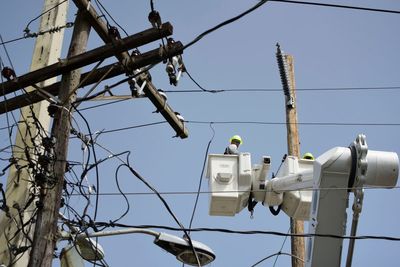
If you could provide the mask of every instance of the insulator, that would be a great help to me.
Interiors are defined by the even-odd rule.
[[[290,95],[289,89],[290,89],[289,81],[288,77],[286,60],[285,59],[280,48],[279,44],[277,44],[277,54],[276,52],[277,61],[281,79],[282,84],[284,92],[285,95],[288,96]]]
[[[4,67],[1,72],[2,76],[8,80],[9,81],[16,78],[16,75],[14,70],[9,67]]]
[[[169,74],[173,74],[175,71],[174,65],[170,62],[166,65],[166,72]]]
[[[180,121],[184,122],[184,118],[179,112],[175,112],[175,113],[177,117]]]
[[[108,30],[108,34],[115,38],[116,39],[121,39],[121,36],[117,27],[113,26],[109,26]]]
[[[50,117],[54,117],[54,116],[57,111],[59,107],[58,106],[54,104],[50,104],[47,109]]]
[[[175,74],[169,74],[169,78],[170,84],[176,86],[177,84],[177,79]]]
[[[161,18],[159,12],[158,12],[154,10],[149,13],[148,18],[153,27],[157,28],[161,26]]]

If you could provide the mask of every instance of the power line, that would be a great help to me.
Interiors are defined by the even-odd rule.
[[[269,0],[262,0],[249,9],[236,16],[221,23],[208,30],[205,31],[199,35],[193,40],[184,46],[183,49],[184,50],[189,47],[193,45],[199,41],[204,37],[210,33],[218,29],[235,21],[241,18],[257,9],[267,2]]]
[[[345,9],[360,10],[365,11],[380,12],[387,13],[400,14],[400,11],[383,9],[371,8],[355,6],[343,5],[333,4],[323,3],[319,3],[304,1],[300,1],[282,0],[268,0],[271,2],[277,2],[288,3],[297,4],[310,5],[326,7],[340,8]]]
[[[241,18],[245,16],[254,11],[269,1],[267,0],[260,0],[257,4],[245,11],[236,16],[229,19],[205,31],[199,35],[193,40],[184,46],[184,50],[189,47],[193,45],[199,41],[204,37],[212,32]],[[313,5],[317,6],[330,7],[348,9],[367,11],[381,12],[388,13],[400,14],[400,11],[373,8],[361,7],[345,5],[330,4],[322,3],[318,3],[303,1],[278,0],[277,0],[268,0],[274,2],[291,3],[296,4]]]
[[[40,35],[42,35],[46,33],[52,33],[60,30],[64,28],[67,28],[72,27],[72,23],[68,23],[64,26],[61,26],[50,29],[44,32],[35,33],[31,33],[29,27],[30,24],[44,15],[64,3],[68,1],[69,0],[65,0],[50,8],[31,20],[29,21],[24,30],[25,34],[21,37],[20,37],[5,41],[1,41],[0,45],[2,45],[18,41],[24,39],[36,37]]]
[[[2,41],[0,44],[1,45],[2,45],[18,41],[24,39],[28,38],[24,36],[22,37],[20,37],[5,41]]]
[[[210,127],[212,131],[212,136],[207,145],[201,172],[199,181],[198,190],[196,196],[195,202],[192,213],[189,225],[189,229],[191,228],[195,213],[197,208],[198,200],[200,195],[201,187],[203,179],[204,171],[206,166],[208,153],[209,153],[209,149],[212,142],[215,136],[215,131],[211,124],[210,123]]]
[[[131,129],[141,128],[151,126],[167,123],[166,121],[162,121],[158,122],[155,122],[146,124],[131,126],[120,128],[111,130],[107,130],[100,132],[103,134],[117,132],[123,131]]]
[[[244,92],[248,93],[259,92],[281,92],[283,89],[271,88],[250,88],[244,89],[246,88],[226,89],[216,89],[208,90],[203,88],[199,90],[194,89],[174,90],[164,90],[165,93],[210,93],[208,92],[215,93],[222,93],[226,92],[233,93],[239,93]],[[395,91],[400,90],[400,86],[385,87],[341,87],[319,88],[304,88],[296,89],[296,91],[303,92],[314,92],[323,91],[321,92],[330,91],[389,91],[393,90]],[[79,109],[81,111],[93,109],[104,106],[110,105],[128,100],[130,99],[120,99],[112,101]]]
[[[189,234],[188,233],[189,230],[184,228],[184,227],[174,213],[166,201],[158,192],[153,186],[149,184],[145,178],[141,176],[138,172],[129,165],[129,163],[125,163],[121,165],[127,167],[130,172],[142,182],[152,191],[155,193],[174,220],[180,227],[181,231],[183,231],[188,242],[199,266],[200,266],[200,262],[198,256],[198,255],[193,245],[192,240]]]
[[[224,89],[217,89],[207,90],[202,87],[201,86],[201,90],[194,89],[174,90],[164,90],[164,92],[169,93],[201,93],[210,92],[215,93],[232,92],[234,93],[239,92],[282,92],[282,88],[246,88]],[[389,86],[385,87],[338,87],[316,88],[302,88],[296,89],[296,91],[303,92],[314,92],[323,91],[321,92],[330,91],[390,91],[394,90],[396,91],[400,90],[400,86]]]
[[[400,126],[400,123],[356,123],[352,122],[348,123],[338,122],[299,122],[296,124],[300,125],[309,126]],[[218,124],[245,124],[266,125],[285,125],[288,123],[284,122],[273,122],[251,121],[193,121],[187,120],[189,121],[185,121],[186,123],[199,124],[211,124],[209,123]]]
[[[400,126],[400,123],[350,123],[328,122],[303,122],[305,123],[298,122],[297,125],[314,126]],[[200,124],[246,124],[267,125],[286,125],[286,122],[268,122],[246,121],[185,121],[185,123]],[[165,121],[156,122],[140,125],[130,126],[116,129],[108,130],[103,131],[102,133],[111,133],[123,131],[131,129],[146,127],[166,123]]]
[[[285,255],[296,258],[297,259],[303,262],[305,262],[304,259],[302,259],[298,257],[295,255],[288,253],[280,251],[276,253],[275,253],[263,258],[263,259],[260,260],[256,263],[250,266],[253,267],[254,267],[258,265],[264,261],[274,256],[278,256],[277,258],[281,255]]]
[[[386,127],[395,126],[400,126],[400,123],[352,123],[330,122],[298,122],[297,125],[312,126],[382,126],[388,126]],[[250,121],[192,121],[188,120],[184,123],[195,124],[243,124],[266,125],[286,125],[286,122],[272,122]],[[128,130],[133,129],[145,127],[157,125],[166,123],[166,121],[159,121],[161,122],[156,122],[139,125],[129,126],[110,130],[106,130],[102,131],[102,134],[119,132]]]
[[[280,252],[278,253],[282,252],[284,246],[286,242],[288,237],[286,236],[284,239],[284,240],[279,251]],[[273,267],[275,267],[276,264],[278,260],[280,254],[279,253],[276,258],[275,259]],[[264,259],[256,263],[257,264],[267,259],[268,258],[264,258]],[[288,233],[290,233],[291,228],[290,226],[287,232]],[[255,266],[254,264],[253,266]]]
[[[199,87],[201,92],[214,93],[218,93],[223,91],[219,90],[208,90],[202,87],[191,75],[188,71],[186,65],[185,68],[185,73],[187,74],[191,81],[197,85],[197,87]],[[166,90],[165,92],[167,92]]]
[[[130,36],[129,35],[125,29],[117,22],[104,6],[99,0],[95,0],[96,3],[99,9],[103,16],[106,20],[106,21],[109,26],[109,23],[106,17],[102,11],[101,9],[103,9],[113,22],[124,32],[126,36]]]
[[[226,191],[171,191],[159,192],[160,195],[190,195],[205,194],[209,194],[214,193],[223,194],[242,193],[248,191],[236,190],[230,190]],[[283,192],[298,191],[324,191],[341,190],[345,190],[347,191],[353,188],[343,187],[345,188],[314,188],[291,190],[286,190]],[[156,193],[150,192],[124,192],[124,195],[140,196],[153,195]],[[389,189],[400,189],[400,186],[390,187],[376,187],[371,186],[363,188],[366,190]],[[120,193],[116,192],[104,192],[98,194],[101,196],[120,196]],[[253,190],[253,192],[267,192],[266,190],[262,191],[257,190]],[[71,194],[71,196],[77,196],[81,194]]]
[[[310,233],[298,234],[294,234],[274,231],[254,230],[233,230],[225,228],[212,228],[203,227],[199,228],[193,228],[189,231],[194,232],[214,232],[230,234],[249,235],[263,235],[284,236],[307,237],[318,237],[338,239],[347,240],[375,240],[396,241],[400,241],[400,237],[388,236],[369,235],[355,236],[338,235],[328,234],[314,234]],[[182,231],[183,229],[181,228],[159,225],[129,225],[116,223],[111,225],[107,222],[96,222],[95,224],[99,226],[113,227],[130,228],[138,228],[147,229],[147,228],[168,230],[173,231]],[[190,229],[185,229],[187,232]]]
[[[29,34],[29,25],[33,22],[41,17],[52,10],[56,8],[62,4],[68,1],[69,0],[65,0],[56,5],[46,10],[42,13],[28,22],[28,24],[26,26],[24,31],[28,34]]]
[[[110,105],[121,102],[128,100],[129,99],[121,99],[113,101],[112,101],[105,103],[100,104],[88,107],[79,109],[81,111],[83,111],[93,109],[99,107]]]

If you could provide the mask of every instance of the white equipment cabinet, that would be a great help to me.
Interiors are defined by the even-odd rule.
[[[226,216],[233,216],[247,206],[248,201],[251,189],[251,177],[252,173],[251,166],[251,160],[250,153],[242,153],[238,155],[230,155],[210,154],[208,157],[207,177],[209,178],[209,188],[211,188],[209,214],[211,215]]]

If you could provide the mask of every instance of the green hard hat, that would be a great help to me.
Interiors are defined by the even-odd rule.
[[[242,142],[242,138],[238,135],[235,135],[230,138],[230,142],[232,142],[234,140],[238,141],[240,145],[241,144],[244,142]]]
[[[313,153],[308,152],[303,155],[303,159],[314,160],[315,159],[313,155],[311,154]]]

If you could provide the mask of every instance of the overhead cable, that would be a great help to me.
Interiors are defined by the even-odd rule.
[[[236,93],[247,92],[245,93],[252,92],[281,92],[283,89],[267,88],[252,88],[244,89],[246,88],[228,89],[203,89],[205,88],[199,90],[195,89],[175,90],[164,90],[165,93],[210,93],[208,92],[215,93],[223,93],[227,92]],[[392,87],[341,87],[333,88],[335,87],[327,88],[304,88],[296,89],[296,92],[316,92],[320,91],[324,92],[329,91],[381,91],[400,90],[400,86],[394,86]],[[124,101],[128,100],[130,99],[119,99],[112,101],[108,102],[87,107],[79,109],[82,111],[93,109],[104,106],[110,105]]]
[[[361,123],[351,122],[347,123],[343,122],[297,122],[298,125],[313,126],[400,126],[400,123]],[[287,123],[285,122],[273,122],[251,121],[193,121],[187,120],[186,123],[199,124],[207,124],[211,123],[216,124],[246,124],[267,125],[287,125]]]
[[[282,0],[270,0],[268,1],[275,2],[290,3],[295,4],[299,4],[310,5],[326,7],[340,8],[347,9],[360,10],[365,11],[380,12],[387,13],[400,14],[400,11],[394,10],[381,9],[373,8],[361,7],[357,6],[341,5],[336,4],[320,3],[305,1],[300,1]]]
[[[389,127],[396,126],[394,127],[400,126],[400,123],[358,123],[352,122],[354,123],[334,122],[298,122],[297,125],[312,126],[370,126]],[[243,124],[266,125],[287,125],[287,122],[273,122],[251,121],[197,121],[185,120],[185,123],[192,124]],[[129,126],[125,127],[102,131],[102,134],[112,133],[124,131],[132,129],[140,128],[157,125],[166,123],[166,121],[162,121],[158,122],[148,123],[146,124]]]
[[[235,21],[241,18],[257,9],[269,1],[267,0],[261,0],[255,5],[249,9],[232,18],[225,21],[217,25],[210,29],[205,31],[199,35],[193,40],[184,46],[183,49],[184,51],[187,47],[188,48],[193,45],[199,41],[204,37],[210,33],[218,29]]]
[[[205,89],[198,90],[196,89],[174,90],[164,90],[164,92],[169,93],[199,93],[210,92],[216,93],[231,92],[235,93],[240,92],[281,92],[283,89],[271,88],[237,88],[235,89],[212,89],[205,91]],[[321,92],[330,91],[383,91],[400,90],[400,86],[390,86],[386,87],[343,87],[311,88],[302,88],[296,89],[296,91],[303,92],[310,92],[323,91]]]
[[[195,191],[171,191],[157,192],[161,195],[187,195],[208,194],[215,193],[222,194],[243,193],[248,192],[243,190],[225,190],[221,191],[199,191],[201,192]],[[286,190],[282,192],[303,191],[330,191],[345,190],[347,191],[353,189],[348,187],[338,188],[314,188]],[[364,187],[365,190],[374,190],[381,189],[379,190],[394,189],[400,189],[400,186],[390,187]],[[154,195],[154,192],[124,192],[125,195],[132,195],[136,196],[145,195]],[[104,192],[98,194],[101,196],[118,196],[121,194],[117,192]],[[253,190],[253,192],[268,192],[268,190]],[[71,196],[77,196],[80,194],[71,194]]]
[[[400,237],[389,236],[371,235],[349,236],[345,235],[323,234],[311,233],[297,234],[287,233],[275,231],[255,230],[235,230],[224,228],[213,228],[202,227],[198,228],[193,228],[189,231],[194,232],[208,232],[245,235],[271,235],[275,236],[306,237],[317,237],[337,239],[348,240],[379,240],[400,242]],[[174,231],[182,231],[183,229],[181,228],[159,225],[135,225],[119,224],[109,225],[108,222],[95,222],[96,225],[101,226],[117,227],[130,228],[139,228],[146,229],[150,228],[155,229],[160,229]],[[187,232],[190,229],[185,229]]]
[[[215,131],[211,124],[210,123],[210,127],[212,131],[212,136],[207,145],[203,162],[202,169],[199,180],[198,188],[194,205],[190,221],[189,225],[189,229],[191,228],[196,210],[197,208],[198,200],[200,195],[201,187],[203,179],[205,167],[206,167],[207,159],[209,153],[209,149],[212,142],[215,136]]]
[[[264,261],[272,257],[276,256],[285,255],[296,258],[297,259],[303,262],[305,262],[304,259],[302,259],[295,255],[288,253],[280,251],[279,252],[272,254],[260,260],[256,263],[250,266],[253,267],[254,267],[258,265]],[[277,256],[276,260],[278,258]]]

